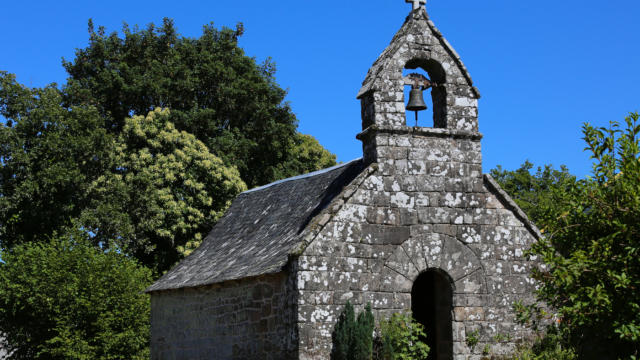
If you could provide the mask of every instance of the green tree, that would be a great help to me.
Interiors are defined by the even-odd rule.
[[[373,346],[373,332],[375,324],[370,304],[368,304],[362,312],[356,318],[353,306],[347,301],[345,307],[341,313],[336,324],[332,335],[333,345],[331,356],[331,360],[369,360],[372,358]]]
[[[221,159],[211,154],[203,143],[187,132],[179,131],[168,120],[170,111],[157,109],[146,116],[136,116],[125,120],[125,124],[116,141],[111,169],[92,183],[89,193],[93,200],[82,213],[81,223],[85,229],[95,234],[93,241],[107,247],[112,242],[137,258],[146,265],[162,271],[173,265],[180,257],[198,246],[204,236],[221,216],[239,192],[247,189],[235,168],[225,166]]]
[[[125,256],[113,251],[105,252],[90,245],[85,233],[75,232],[73,236],[57,237],[50,241],[32,242],[16,246],[12,249],[1,253],[4,262],[0,262],[0,331],[6,338],[13,359],[148,359],[149,325],[149,298],[142,291],[151,281],[151,273]]]
[[[105,161],[112,152],[112,138],[103,127],[103,120],[95,108],[82,106],[68,108],[61,106],[62,95],[54,84],[42,89],[28,89],[16,82],[14,76],[5,72],[0,72],[0,115],[5,118],[6,123],[0,123],[0,248],[8,248],[23,242],[36,240],[70,225],[70,220],[78,216],[89,200],[87,196],[89,185],[106,170]]]
[[[107,129],[117,132],[124,127],[126,118],[132,115],[145,115],[157,107],[172,109],[170,120],[177,128],[193,134],[207,145],[212,153],[224,160],[227,165],[236,167],[248,186],[252,187],[317,169],[320,159],[322,166],[335,164],[333,160],[327,162],[322,151],[313,150],[310,157],[296,155],[300,139],[296,131],[297,121],[288,103],[284,101],[286,93],[275,81],[275,65],[268,60],[259,65],[238,46],[238,39],[244,31],[240,23],[235,30],[225,28],[218,30],[211,24],[204,26],[202,36],[195,38],[180,37],[170,19],[165,18],[161,27],[150,25],[144,30],[123,26],[123,38],[114,33],[107,35],[103,26],[96,31],[90,20],[89,27],[89,47],[77,49],[75,60],[63,63],[70,76],[65,90],[69,104],[89,104],[97,106],[105,117]]]
[[[367,304],[364,310],[358,314],[356,321],[356,326],[354,330],[354,336],[352,342],[353,359],[362,360],[369,360],[372,358],[373,346],[373,332],[375,325],[375,320],[371,310],[371,305]]]
[[[533,245],[532,253],[540,256],[547,266],[546,270],[535,274],[541,285],[538,297],[557,311],[560,317],[560,327],[569,334],[568,339],[577,349],[581,359],[611,359],[636,357],[640,356],[640,220],[640,126],[638,113],[632,113],[625,120],[624,126],[612,121],[610,128],[595,128],[587,124],[583,128],[584,140],[594,162],[592,177],[579,181],[568,188],[562,201],[557,204],[556,216],[542,219],[540,224],[548,230],[546,238]]]
[[[337,321],[332,334],[333,346],[331,356],[331,360],[345,360],[349,359],[350,350],[353,334],[355,330],[355,313],[353,307],[348,300]]]
[[[95,108],[88,106],[66,107],[62,105],[62,93],[53,85],[40,89],[28,89],[17,83],[13,75],[0,72],[0,114],[8,120],[0,126],[0,246],[7,249],[24,242],[35,241],[74,226],[90,233],[95,244],[107,248],[115,248],[135,256],[144,264],[160,271],[165,270],[198,245],[204,235],[227,208],[234,197],[246,188],[235,169],[224,165],[223,161],[210,153],[205,145],[190,134],[176,129],[168,120],[168,111],[154,111],[148,115],[125,119],[125,124],[118,134],[110,134],[104,127],[104,119]]]
[[[490,171],[491,175],[511,197],[533,222],[539,225],[543,219],[556,217],[558,211],[556,204],[563,202],[569,189],[576,184],[576,177],[570,174],[566,166],[561,166],[559,170],[550,165],[546,165],[543,167],[537,167],[535,173],[531,173],[534,166],[531,162],[527,161],[515,171],[505,170],[499,165]]]
[[[286,166],[285,172],[290,175],[296,175],[324,169],[336,165],[336,156],[327,150],[312,136],[298,133],[294,140],[294,147],[291,153],[290,159],[283,165]]]

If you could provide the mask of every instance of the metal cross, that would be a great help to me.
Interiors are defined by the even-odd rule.
[[[405,0],[406,3],[412,3],[413,5],[413,10],[419,9],[421,7],[425,5],[426,5],[427,0]]]

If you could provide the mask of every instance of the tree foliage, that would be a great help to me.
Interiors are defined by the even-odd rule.
[[[97,106],[105,117],[107,128],[117,132],[124,126],[126,118],[132,115],[145,115],[157,107],[171,109],[170,120],[177,128],[193,134],[207,145],[212,153],[223,159],[227,165],[237,167],[248,186],[252,187],[313,170],[318,166],[313,156],[308,159],[297,157],[296,144],[300,139],[296,131],[297,121],[288,104],[284,100],[286,93],[275,81],[275,65],[268,60],[259,65],[238,46],[238,40],[244,30],[240,23],[235,30],[225,28],[218,30],[211,24],[204,26],[202,36],[198,38],[186,38],[179,35],[171,20],[165,18],[161,27],[150,25],[144,30],[124,26],[122,38],[116,33],[107,34],[102,26],[96,32],[91,21],[89,27],[89,47],[76,50],[75,60],[63,63],[70,76],[65,90],[69,104],[91,104]]]
[[[88,231],[96,245],[117,248],[159,271],[165,270],[196,247],[239,191],[282,178],[321,169],[335,164],[335,156],[322,147],[313,137],[296,132],[297,121],[284,99],[286,92],[275,83],[275,66],[268,61],[260,66],[237,46],[243,28],[217,30],[212,24],[204,27],[201,38],[187,38],[179,36],[171,20],[166,19],[160,29],[151,24],[145,29],[124,27],[122,37],[91,27],[89,47],[77,50],[74,61],[62,62],[69,74],[68,82],[60,90],[54,84],[42,89],[29,89],[17,83],[13,75],[0,71],[0,115],[8,121],[0,126],[0,247],[6,248],[45,237],[73,225]],[[161,114],[153,111],[159,107],[172,109]]]
[[[148,266],[166,269],[176,262],[181,255],[195,248],[239,192],[247,189],[235,168],[225,166],[221,159],[210,153],[205,145],[188,132],[178,131],[168,119],[170,111],[157,109],[146,116],[136,116],[126,119],[124,127],[117,138],[110,171],[96,179],[90,187],[91,203],[82,213],[81,222],[85,228],[95,234],[94,241],[104,246],[112,242],[137,258]]]
[[[537,167],[535,173],[532,173],[534,166],[531,162],[527,161],[514,171],[505,170],[499,165],[490,171],[491,175],[511,197],[533,222],[539,225],[545,219],[555,217],[557,210],[556,205],[564,201],[568,191],[576,184],[576,177],[570,173],[567,167],[562,165],[559,170],[550,165],[546,165],[543,167]]]
[[[112,251],[104,252],[89,244],[85,234],[76,232],[73,236],[66,235],[47,242],[30,242],[1,253],[4,263],[0,262],[0,333],[4,334],[9,345],[10,359],[147,359],[149,335],[149,300],[147,295],[140,292],[151,282],[151,272],[123,255]]]
[[[587,124],[583,128],[584,140],[594,162],[593,177],[580,182],[568,193],[568,200],[560,204],[560,216],[545,222],[552,233],[533,247],[533,252],[540,255],[549,267],[548,271],[539,273],[538,278],[543,283],[540,292],[541,299],[557,309],[562,320],[562,324],[571,330],[572,339],[583,358],[626,358],[632,355],[640,355],[640,223],[640,128],[637,112],[626,117],[624,125],[612,121],[610,128],[595,128]]]
[[[508,359],[515,360],[578,360],[578,357],[571,345],[567,343],[567,337],[563,330],[561,330],[555,327],[549,327],[547,332],[538,338],[532,343],[525,343],[519,345],[516,352]]]
[[[89,200],[87,195],[90,184],[106,170],[105,160],[109,158],[113,150],[113,139],[102,126],[103,119],[93,107],[80,106],[68,108],[61,106],[62,95],[54,85],[41,89],[28,89],[16,82],[14,76],[5,72],[0,72],[0,115],[6,119],[6,124],[0,123],[0,247],[9,248],[19,243],[37,240],[70,225],[70,220],[78,216]]]
[[[291,153],[291,157],[284,165],[286,168],[285,172],[290,175],[295,174],[302,174],[324,169],[336,165],[336,155],[326,150],[313,136],[297,133],[294,142],[294,147]]]
[[[410,313],[395,313],[389,319],[380,321],[379,355],[379,359],[384,360],[417,360],[426,359],[430,351],[429,347],[424,341],[427,335],[424,330],[423,325],[416,321]]]
[[[585,124],[583,128],[584,138],[594,163],[592,177],[576,181],[564,171],[557,173],[544,171],[533,179],[534,186],[529,186],[531,178],[521,169],[513,175],[498,176],[519,201],[525,207],[535,204],[538,208],[529,208],[530,214],[541,228],[546,229],[546,236],[532,246],[531,253],[543,259],[545,267],[533,273],[541,285],[537,298],[552,308],[559,318],[557,333],[561,335],[561,343],[574,347],[580,359],[616,359],[640,356],[640,124],[638,113],[631,113],[622,124],[613,121],[608,128],[598,128]],[[572,357],[570,349],[550,348],[537,355],[552,354],[558,351]],[[536,305],[524,307],[523,313],[535,314]],[[534,185],[541,181],[545,186]],[[533,200],[526,200],[530,194]]]

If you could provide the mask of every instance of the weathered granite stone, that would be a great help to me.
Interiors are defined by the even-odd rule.
[[[296,308],[296,295],[290,291],[295,287],[289,283],[291,278],[286,272],[273,275],[267,275],[214,285],[170,291],[154,292],[151,298],[152,304],[151,327],[152,359],[285,359],[294,357],[297,349]]]
[[[430,329],[436,332],[434,347],[438,359],[480,359],[485,344],[497,355],[513,352],[516,342],[531,335],[531,331],[516,324],[512,306],[516,300],[531,301],[535,285],[529,273],[539,263],[525,257],[525,250],[542,234],[490,176],[482,174],[481,135],[478,131],[478,93],[458,55],[430,20],[422,6],[413,12],[368,73],[358,97],[361,101],[363,131],[357,136],[363,143],[364,158],[331,169],[282,181],[241,194],[205,240],[202,246],[148,289],[152,296],[152,355],[154,359],[276,359],[328,359],[331,351],[331,332],[347,300],[360,309],[370,302],[378,320],[400,311],[436,312]],[[434,128],[406,127],[403,69],[423,68],[437,85],[432,89]],[[466,340],[470,334],[477,334],[480,344],[470,349]],[[440,294],[429,305],[424,293]]]
[[[9,354],[6,349],[5,339],[3,335],[4,334],[0,334],[0,360],[8,358]]]

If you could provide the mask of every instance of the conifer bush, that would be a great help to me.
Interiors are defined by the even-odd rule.
[[[333,349],[331,355],[331,360],[419,360],[427,358],[430,348],[424,341],[426,337],[423,326],[414,319],[410,313],[400,313],[394,314],[387,320],[382,320],[379,327],[374,334],[375,321],[369,304],[356,316],[353,306],[348,301],[337,321],[332,335],[333,341]]]
[[[367,304],[364,310],[356,318],[354,309],[350,302],[347,302],[335,326],[333,334],[333,350],[331,356],[331,360],[368,360],[372,359],[373,347],[373,332],[375,323],[370,304]]]

